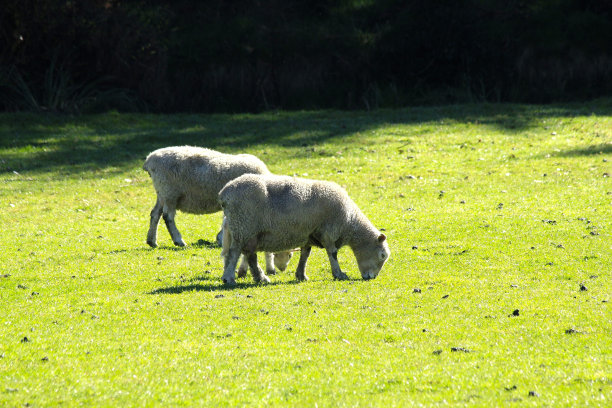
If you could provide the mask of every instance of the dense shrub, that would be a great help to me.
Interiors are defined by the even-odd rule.
[[[91,109],[149,109],[153,111],[232,111],[328,107],[353,108],[480,100],[538,102],[586,98],[612,94],[612,3],[593,0],[441,0],[433,2],[398,0],[316,0],[204,1],[36,0],[6,0],[0,11],[0,108],[7,110],[31,109],[35,110],[76,111]]]

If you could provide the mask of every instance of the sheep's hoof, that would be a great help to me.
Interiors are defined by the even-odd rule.
[[[157,247],[157,243],[155,241],[151,241],[147,240],[147,243],[150,247],[155,248]]]
[[[239,269],[237,272],[237,277],[240,278],[245,278],[247,274],[247,270],[245,269]]]
[[[270,269],[272,270],[266,270],[266,274],[269,275],[276,275],[276,270],[274,269]]]
[[[174,244],[175,246],[184,247],[186,246],[186,243],[185,242],[181,240],[182,241],[176,242],[174,242]]]
[[[334,279],[339,280],[347,280],[350,278],[344,273],[340,273],[336,275],[334,275]]]
[[[304,275],[300,275],[302,276],[296,276],[296,278],[297,280],[302,282],[303,281],[308,281],[308,276]]]
[[[268,276],[264,275],[263,275],[259,278],[258,283],[266,284],[271,282]]]
[[[224,285],[230,287],[236,286],[236,282],[235,279],[231,278],[223,278]]]

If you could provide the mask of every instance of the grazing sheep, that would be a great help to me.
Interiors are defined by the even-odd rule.
[[[390,254],[385,235],[378,231],[350,198],[344,189],[332,182],[309,180],[284,176],[247,174],[231,181],[219,192],[219,201],[225,215],[223,232],[224,282],[229,285],[235,284],[235,268],[240,253],[244,253],[255,282],[269,282],[269,278],[258,268],[256,251],[287,251],[297,247],[302,248],[296,274],[297,280],[306,280],[305,267],[312,246],[322,247],[327,251],[334,278],[343,280],[349,277],[341,271],[337,258],[337,250],[345,245],[350,246],[356,258],[363,279],[371,279],[377,276]]]
[[[143,169],[147,171],[151,177],[157,194],[157,201],[150,214],[150,225],[147,236],[147,244],[153,247],[157,246],[157,229],[159,221],[162,216],[175,245],[180,246],[186,246],[174,221],[176,210],[180,210],[188,213],[203,214],[213,213],[221,210],[217,197],[219,192],[227,182],[241,175],[249,173],[266,174],[270,173],[265,164],[255,156],[247,154],[231,155],[218,152],[210,149],[188,146],[174,146],[156,150],[149,154],[144,163]],[[266,254],[266,271],[274,274],[273,254]],[[284,270],[286,263],[279,262],[279,269]],[[243,270],[246,272],[246,263]]]

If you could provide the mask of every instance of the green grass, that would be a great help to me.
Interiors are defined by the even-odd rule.
[[[254,115],[132,115],[112,113],[94,116],[0,115],[0,406],[391,406],[473,405],[480,406],[609,406],[612,395],[612,237],[612,100],[599,100],[587,104],[558,106],[470,105],[369,112],[285,112]],[[201,145],[232,153],[249,152],[262,158],[274,172],[335,181],[342,185],[377,227],[384,228],[393,254],[377,279],[362,282],[350,249],[340,250],[340,264],[353,281],[333,281],[324,251],[314,249],[307,270],[310,281],[297,284],[291,271],[273,277],[270,285],[255,285],[249,277],[232,290],[222,286],[220,249],[211,244],[220,226],[221,214],[198,216],[179,213],[176,222],[189,247],[176,250],[161,223],[157,250],[145,246],[149,213],[155,201],[152,184],[141,166],[147,153],[159,147],[180,144]]]

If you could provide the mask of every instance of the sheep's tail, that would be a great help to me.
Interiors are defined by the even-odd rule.
[[[228,254],[231,244],[232,239],[231,234],[228,223],[227,217],[223,216],[222,231],[222,249],[221,256],[224,257]]]

